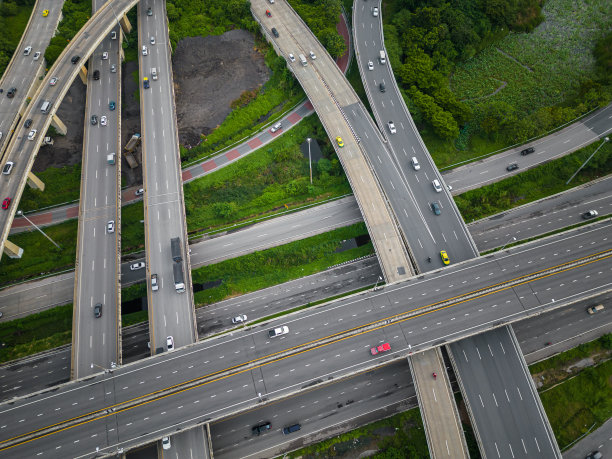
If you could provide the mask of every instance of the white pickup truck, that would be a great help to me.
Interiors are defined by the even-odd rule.
[[[288,326],[282,326],[268,331],[269,338],[271,338],[286,334],[290,331],[289,330]]]

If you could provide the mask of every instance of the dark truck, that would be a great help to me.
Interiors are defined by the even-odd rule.
[[[181,241],[179,237],[176,237],[171,239],[171,247],[172,257],[175,262],[181,262],[182,260]]]
[[[177,293],[181,293],[185,292],[185,287],[182,263],[173,263],[173,269],[175,288]]]

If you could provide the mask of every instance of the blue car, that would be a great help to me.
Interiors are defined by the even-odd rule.
[[[110,101],[109,104],[109,109],[112,111],[114,111],[116,107],[116,106],[114,101]]]

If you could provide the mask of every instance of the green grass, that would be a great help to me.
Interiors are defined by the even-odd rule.
[[[422,458],[429,458],[427,443],[419,409],[415,408],[379,421],[374,422],[348,432],[286,454],[282,458],[306,458],[304,459],[342,456],[347,457],[357,457],[357,452],[361,452],[365,448],[378,450],[377,454],[368,457],[377,458],[409,458],[413,459]]]
[[[144,219],[144,214],[143,201],[138,201],[138,202],[121,207],[121,243],[122,253],[125,254],[141,250],[144,250],[144,223],[142,222]]]
[[[547,391],[539,394],[560,448],[563,449],[571,443],[586,433],[590,429],[599,427],[612,416],[612,360],[608,360],[596,367],[590,367],[582,371],[575,377]]]
[[[221,285],[194,293],[195,301],[198,306],[217,302],[229,297],[248,293],[322,271],[333,265],[374,253],[372,243],[338,253],[334,252],[344,240],[367,234],[364,223],[354,225],[273,248],[261,251],[200,268],[192,271],[193,284],[222,281]]]
[[[193,232],[239,222],[256,216],[261,217],[285,206],[294,206],[326,199],[351,193],[351,189],[326,135],[316,115],[312,115],[271,143],[243,159],[201,179],[185,184],[184,189],[188,229]],[[298,146],[305,141],[306,137],[317,139],[325,156],[332,160],[324,159],[313,165],[313,186],[309,182],[308,160],[304,158]]]
[[[584,148],[572,154],[529,170],[496,183],[455,196],[455,200],[464,220],[468,222],[486,217],[560,192],[609,174],[612,170],[612,145],[606,143],[568,186],[566,182],[578,168],[594,151],[601,143],[597,143]]]
[[[63,203],[72,202],[79,199],[80,193],[81,169],[81,163],[71,166],[67,166],[59,168],[51,167],[44,171],[35,173],[45,184],[45,190],[41,191],[28,187],[25,188],[19,204],[19,209],[25,212],[43,208]]]

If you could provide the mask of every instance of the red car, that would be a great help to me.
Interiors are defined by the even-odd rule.
[[[271,17],[271,13],[270,10],[266,10],[266,15],[269,17]]]
[[[8,198],[5,198],[2,204],[2,209],[7,210],[9,207],[11,202],[11,198],[7,197]]]
[[[391,347],[389,343],[385,343],[376,347],[372,347],[371,350],[370,349],[372,355],[376,355],[379,353],[388,351],[392,348]]]

